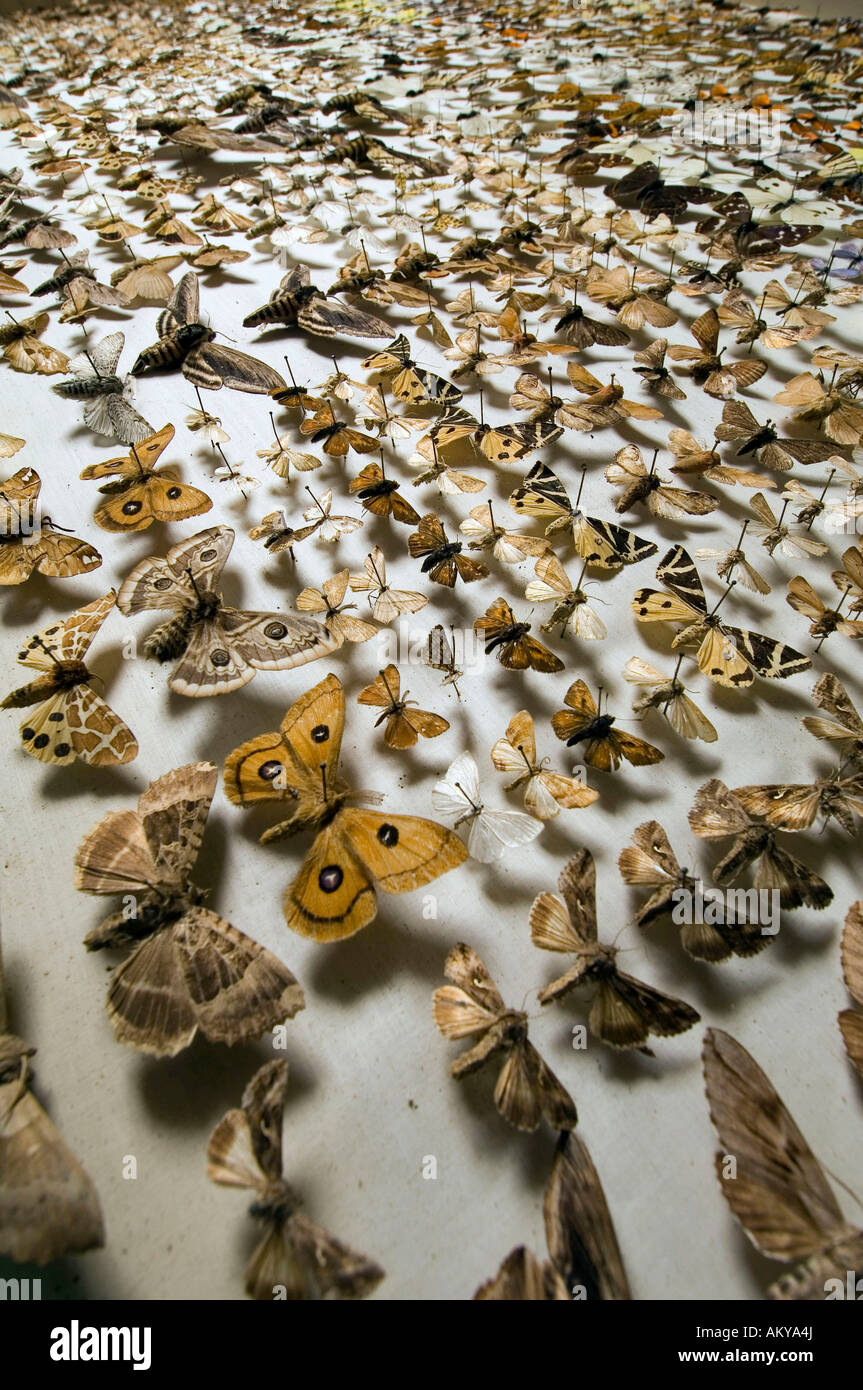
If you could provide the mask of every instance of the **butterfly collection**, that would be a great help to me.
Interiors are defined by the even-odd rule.
[[[35,858],[50,858],[51,888],[111,899],[97,924],[74,897],[87,953],[106,951],[107,981],[81,967],[123,1057],[141,1053],[132,1085],[183,1067],[227,1108],[205,1150],[209,1180],[246,1191],[257,1243],[198,1264],[199,1279],[259,1301],[386,1297],[570,1301],[760,1295],[728,1247],[714,1276],[645,1249],[638,1209],[612,1209],[581,1130],[600,1151],[614,1198],[636,1178],[657,1209],[679,1162],[691,1203],[712,1201],[709,1153],[674,1152],[710,1119],[717,1135],[716,1180],[733,1217],[763,1256],[784,1266],[765,1290],[772,1299],[831,1299],[849,1270],[863,1278],[863,1236],[760,1062],[789,1090],[798,1076],[777,1040],[792,1015],[833,1048],[803,1050],[830,1125],[839,1067],[850,1090],[863,1075],[863,902],[848,872],[863,812],[863,352],[862,25],[700,0],[387,7],[370,0],[318,0],[282,11],[270,0],[120,6],[112,0],[0,17],[0,570],[7,669],[28,668],[0,705],[22,719],[4,724],[10,883],[2,908],[8,977],[0,964],[0,1258],[42,1266],[113,1241],[94,1181],[40,1104],[29,1044],[11,1031],[28,954],[56,987],[63,951],[26,936]],[[476,1215],[526,1143],[544,1155],[544,1240],[498,1249],[494,1217],[443,1275],[416,1253],[468,1204]],[[402,1090],[451,1134],[463,1186],[418,1215],[415,1168],[428,1137],[403,1139]],[[623,1101],[661,1126],[662,1189],[602,1132],[634,1127]],[[387,1249],[368,1190],[383,1179],[411,1243]],[[413,1187],[374,1148],[392,1130]],[[807,986],[800,961],[820,932]],[[484,1142],[489,1170],[468,1176]]]

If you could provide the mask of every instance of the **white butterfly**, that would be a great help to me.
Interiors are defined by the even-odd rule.
[[[336,543],[343,534],[347,534],[362,527],[364,523],[363,519],[346,515],[331,515],[333,496],[332,489],[327,489],[318,500],[310,490],[306,488],[315,503],[302,514],[306,521],[319,522],[318,534],[322,540],[328,543]]]
[[[507,850],[531,842],[541,831],[543,822],[522,812],[486,810],[481,801],[478,766],[470,752],[464,752],[453,761],[443,778],[433,787],[432,798],[435,811],[456,828],[469,821],[468,850],[471,857],[482,863],[490,863],[503,857]]]

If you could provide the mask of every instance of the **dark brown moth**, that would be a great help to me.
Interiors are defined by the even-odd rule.
[[[710,779],[699,788],[689,814],[689,823],[695,834],[712,841],[734,837],[732,846],[713,868],[713,881],[723,886],[734,883],[745,868],[755,864],[754,885],[755,889],[778,890],[781,907],[787,910],[801,907],[824,908],[832,901],[833,892],[829,885],[805,864],[776,843],[777,829],[773,826],[752,816],[740,799],[718,779]]]
[[[61,1136],[33,1093],[30,1059],[37,1051],[11,1032],[2,963],[0,957],[0,1254],[20,1263],[47,1265],[56,1259],[102,1246],[104,1242],[103,1219],[99,1199],[92,1181]]]
[[[349,305],[311,285],[309,270],[304,266],[295,266],[282,280],[265,305],[244,318],[243,327],[268,327],[276,325],[293,328],[297,327],[316,336],[333,337],[339,336],[369,338],[389,337],[392,331],[391,326],[378,317]]]
[[[706,1031],[702,1057],[707,1101],[720,1146],[714,1162],[723,1196],[753,1244],[767,1257],[798,1266],[768,1289],[769,1297],[782,1300],[820,1300],[845,1297],[849,1270],[854,1283],[863,1270],[863,1232],[845,1220],[824,1172],[772,1084],[746,1048],[725,1031],[713,1028]]]
[[[124,895],[124,906],[87,934],[84,945],[92,951],[133,946],[129,957],[112,972],[106,1007],[117,1039],[134,1048],[159,1057],[174,1056],[188,1046],[199,1031],[209,1040],[230,1044],[249,1042],[295,1015],[304,1005],[303,991],[290,971],[271,953],[203,905],[207,893],[191,881],[219,772],[210,762],[179,767],[152,782],[138,799],[137,810],[110,812],[85,837],[75,854],[75,888],[98,895]]]
[[[666,1037],[682,1033],[699,1021],[699,1014],[685,1002],[664,993],[619,970],[616,947],[602,944],[598,938],[596,906],[596,869],[590,850],[580,849],[570,858],[557,880],[561,897],[545,891],[535,899],[530,912],[531,941],[541,949],[573,955],[577,958],[564,974],[539,990],[538,997],[543,1005],[563,998],[578,986],[589,985],[595,987],[588,1022],[591,1033],[613,1048],[637,1048],[650,1053],[645,1044],[651,1035]]]
[[[349,493],[357,495],[364,509],[380,516],[390,516],[395,520],[407,525],[417,525],[420,521],[420,515],[399,491],[399,483],[385,474],[382,455],[381,464],[373,463],[366,464],[358,476],[349,483]]]
[[[450,1040],[475,1039],[472,1045],[450,1064],[450,1073],[458,1081],[485,1065],[492,1058],[503,1060],[494,1091],[495,1106],[506,1121],[521,1131],[535,1131],[544,1117],[554,1130],[571,1130],[577,1122],[577,1112],[571,1097],[529,1040],[527,1014],[507,1008],[482,961],[473,949],[461,942],[450,951],[443,971],[451,983],[435,991],[433,1002],[434,1020],[444,1037]]]
[[[681,943],[685,951],[695,959],[713,964],[727,960],[734,956],[748,957],[764,949],[773,938],[762,931],[757,921],[749,922],[745,904],[729,912],[719,892],[704,889],[699,879],[680,866],[664,829],[656,820],[640,824],[632,834],[632,844],[621,851],[618,860],[619,872],[626,883],[653,890],[635,913],[636,924],[644,928],[665,915],[678,919],[681,930]],[[674,913],[679,904],[681,912]]]
[[[661,750],[640,737],[615,728],[616,716],[601,711],[584,680],[578,679],[569,688],[564,696],[565,708],[552,714],[551,723],[557,737],[569,747],[577,747],[586,764],[606,772],[616,772],[623,758],[634,766],[651,765],[663,760],[665,756]],[[602,692],[600,688],[599,697],[601,703]]]
[[[496,651],[502,665],[511,670],[524,670],[529,668],[541,672],[556,672],[564,669],[564,662],[540,641],[530,636],[531,623],[517,620],[511,607],[504,598],[498,597],[489,606],[485,614],[474,620],[474,631],[483,635],[486,655]]]
[[[214,343],[216,332],[200,321],[198,277],[189,271],[179,282],[157,321],[158,342],[140,353],[132,368],[132,376],[138,376],[180,369],[187,380],[200,389],[219,390],[223,385],[247,393],[264,394],[285,388],[286,384],[280,374],[263,362],[233,348]]]
[[[462,541],[449,541],[441,521],[431,512],[419,519],[418,529],[407,539],[410,556],[424,560],[420,570],[436,583],[453,588],[459,578],[466,583],[475,582],[488,576],[489,570],[483,563],[462,554],[463,545]]]
[[[524,1245],[516,1248],[504,1260],[496,1276],[484,1283],[473,1297],[478,1300],[595,1301],[599,1300],[620,1301],[632,1298],[606,1196],[587,1148],[575,1132],[561,1132],[542,1206],[549,1260],[542,1265]]]
[[[359,1298],[370,1294],[384,1277],[384,1272],[376,1263],[342,1243],[303,1214],[300,1199],[283,1175],[282,1140],[283,1110],[288,1081],[288,1064],[284,1059],[266,1063],[250,1080],[243,1094],[241,1108],[229,1110],[213,1131],[208,1144],[207,1176],[217,1184],[251,1191],[255,1196],[249,1214],[264,1227],[264,1235],[246,1264],[245,1287],[249,1297],[258,1300],[313,1300],[332,1294],[340,1298]]]

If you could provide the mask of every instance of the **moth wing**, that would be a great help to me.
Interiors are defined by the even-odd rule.
[[[179,325],[199,322],[199,295],[198,276],[193,272],[186,272],[176,286],[163,313],[170,313]],[[158,330],[163,337],[166,330],[162,327],[160,321]]]
[[[525,755],[532,768],[536,762],[536,747],[534,721],[532,715],[526,710],[521,710],[514,715],[509,722],[506,732],[506,738],[515,750],[523,749]],[[520,759],[520,769],[524,769],[524,759]]]
[[[335,650],[339,644],[327,628],[316,620],[287,613],[249,612],[223,608],[219,615],[219,623],[232,652],[236,653],[255,670],[282,670],[305,664]]]
[[[105,596],[82,607],[65,619],[51,624],[27,640],[18,657],[20,664],[47,673],[54,671],[56,660],[78,662],[83,660],[96,634],[113,608],[117,599],[116,591],[110,590]]]
[[[468,844],[469,854],[479,862],[489,863],[504,856],[507,850],[531,842],[542,830],[542,822],[521,812],[483,810],[471,820]]]
[[[234,541],[235,532],[227,526],[216,526],[205,530],[171,548],[165,557],[146,557],[135,566],[121,585],[117,600],[121,612],[128,615],[150,609],[186,610],[196,608],[197,596],[187,577],[190,570],[198,587],[211,592],[215,590]]]
[[[189,485],[180,484],[167,475],[150,474],[120,493],[107,496],[97,507],[94,518],[103,529],[117,533],[144,530],[156,521],[171,523],[204,514],[212,508],[212,500],[202,491]]]
[[[35,569],[48,577],[65,578],[84,573],[88,573],[102,564],[102,556],[92,545],[74,536],[65,535],[44,528],[38,537],[26,546],[28,571]]]
[[[640,824],[632,834],[633,845],[623,848],[618,859],[619,871],[626,882],[632,884],[644,884],[654,887],[666,885],[679,881],[681,874],[680,867],[665,831],[656,820]]]
[[[109,986],[106,1009],[117,1040],[145,1052],[158,1056],[174,1056],[190,1044],[198,1028],[197,1012],[189,996],[172,930],[161,930],[142,941],[127,959],[114,970]]]
[[[134,759],[138,752],[138,743],[131,731],[118,714],[87,684],[81,683],[68,692],[64,705],[65,726],[71,745],[79,759],[89,765],[96,766],[124,764]],[[65,727],[57,723],[58,731]]]
[[[375,679],[358,694],[357,699],[360,704],[377,706],[385,708],[392,706],[398,699],[400,692],[400,675],[397,667],[391,663],[384,671],[379,673]]]
[[[297,700],[286,713],[279,731],[259,736],[242,744],[227,757],[224,772],[224,784],[227,797],[235,805],[249,806],[265,800],[284,799],[291,810],[290,821],[298,825],[317,825],[326,810],[323,787],[322,767],[330,792],[339,786],[338,765],[345,715],[344,689],[338,678],[331,674]],[[285,787],[277,786],[275,773],[282,773]]]
[[[464,943],[458,943],[448,954],[444,967],[444,974],[451,983],[462,991],[493,1020],[506,1012],[506,1006],[487,969],[475,950]]]
[[[614,749],[615,753],[625,758],[634,766],[651,765],[663,760],[665,755],[662,751],[645,740],[615,728],[611,728],[608,737]]]
[[[79,844],[74,857],[74,885],[77,890],[95,894],[144,893],[160,882],[160,870],[154,858],[141,819],[135,812],[128,810],[110,813],[99,821]]]
[[[825,605],[809,582],[801,576],[796,576],[788,582],[787,603],[793,608],[811,619],[818,619],[825,611]]]
[[[409,708],[404,711],[403,717],[410,727],[423,737],[430,738],[436,737],[447,731],[450,726],[448,721],[434,712]]]
[[[857,1003],[863,1006],[863,903],[858,901],[852,905],[847,914],[842,935],[841,954],[843,977],[849,992]]]
[[[722,1030],[711,1028],[706,1032],[702,1056],[708,1106],[720,1143],[717,1165],[723,1195],[754,1244],[764,1253],[780,1260],[796,1260],[820,1252],[826,1244],[848,1230],[842,1214],[822,1170],[801,1133],[764,1072],[741,1044]],[[725,1158],[737,1159],[734,1179],[722,1178]]]
[[[207,1176],[216,1184],[254,1190],[264,1188],[266,1177],[257,1159],[249,1120],[244,1110],[236,1108],[227,1112],[211,1134],[207,1152]]]
[[[159,882],[185,886],[198,855],[219,773],[211,762],[190,763],[172,770],[151,782],[139,798],[137,815]],[[98,835],[104,822],[95,828]]]
[[[591,938],[583,938],[578,926],[573,923],[564,901],[554,894],[543,892],[535,898],[530,911],[529,920],[532,943],[539,948],[564,953],[575,953],[582,949],[586,939],[595,941],[595,935]]]
[[[343,1298],[361,1298],[372,1292],[385,1276],[383,1269],[372,1260],[348,1246],[311,1221],[302,1212],[295,1212],[291,1217],[285,1234],[306,1272],[310,1288],[321,1297],[331,1292]]]
[[[468,857],[464,844],[453,832],[431,820],[408,815],[390,816],[378,811],[350,808],[342,811],[340,815],[342,832],[349,842],[353,853],[372,875],[376,884],[385,892],[398,894],[425,885],[463,862]]]
[[[195,1010],[200,1030],[208,1040],[229,1045],[254,1039],[294,1016],[305,1005],[303,991],[290,971],[270,952],[214,913],[201,907],[191,907],[171,929],[188,996]]]
[[[612,1300],[628,1300],[631,1295],[612,1220],[598,1175],[586,1147],[574,1132],[560,1137],[543,1205],[547,1244],[552,1263],[571,1291],[576,1286],[584,1287],[588,1297]]]
[[[80,1253],[103,1245],[104,1233],[101,1207],[93,1183],[34,1095],[27,1089],[20,1090],[18,1077],[0,1086],[0,1252],[20,1263],[30,1262],[43,1266],[65,1255]]]
[[[196,363],[203,366],[219,378],[221,384],[230,388],[249,393],[264,394],[285,388],[286,383],[280,374],[261,360],[222,344],[204,343],[194,353]],[[184,374],[188,377],[186,369],[189,358],[184,364]]]

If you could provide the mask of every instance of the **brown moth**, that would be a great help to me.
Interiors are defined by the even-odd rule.
[[[627,511],[639,503],[643,503],[653,515],[667,519],[682,519],[688,516],[702,516],[714,511],[719,505],[719,498],[710,493],[680,488],[665,481],[655,471],[657,451],[648,470],[637,445],[626,445],[616,452],[614,459],[606,468],[605,477],[608,482],[624,489],[614,503],[618,514]]]
[[[550,720],[556,736],[569,747],[579,746],[579,753],[587,764],[605,772],[616,772],[623,758],[635,767],[654,764],[664,759],[665,755],[659,748],[636,736],[615,728],[616,717],[607,712],[603,714],[584,681],[579,679],[570,686],[563,698],[566,709],[556,711]],[[600,687],[599,700],[601,705],[602,691]]]
[[[841,955],[843,977],[847,988],[855,1003],[863,1009],[863,902],[857,901],[850,907],[846,917],[842,936]],[[858,1009],[846,1009],[839,1013],[838,1020],[847,1052],[859,1075],[863,1078],[863,1013]]]
[[[476,1038],[476,1042],[450,1064],[450,1075],[459,1080],[484,1066],[491,1058],[503,1058],[493,1097],[499,1113],[509,1124],[522,1131],[535,1131],[544,1117],[554,1130],[571,1130],[577,1122],[577,1111],[570,1096],[529,1040],[527,1014],[506,1007],[483,962],[472,948],[460,942],[449,952],[443,972],[451,983],[435,991],[433,1002],[434,1021],[446,1039]]]
[[[203,905],[206,892],[190,881],[219,774],[211,763],[196,763],[173,770],[152,782],[138,800],[137,811],[109,812],[82,841],[75,855],[75,887],[83,892],[124,896],[124,908],[111,914],[84,939],[88,950],[134,946],[131,954],[112,974],[107,1000],[107,1012],[118,1040],[155,1056],[174,1056],[190,1044],[199,1030],[207,1039],[232,1045],[255,1039],[304,1008],[304,993],[292,974],[274,955]]]
[[[633,701],[633,711],[640,715],[651,709],[658,709],[680,736],[689,739],[700,739],[706,742],[715,742],[718,736],[716,729],[686,692],[686,688],[677,676],[682,659],[682,654],[671,677],[665,675],[649,663],[638,657],[628,659],[623,671],[624,679],[645,691]]]
[[[750,785],[735,788],[732,793],[748,811],[762,818],[775,827],[789,831],[801,831],[811,826],[820,814],[827,821],[835,818],[849,835],[857,835],[854,816],[863,816],[863,774],[842,778],[837,770],[828,777],[816,778],[811,784],[784,784]]]
[[[103,1246],[105,1238],[99,1197],[90,1178],[63,1139],[31,1090],[32,1074],[29,1060],[37,1051],[11,1032],[2,963],[0,958],[0,1254],[20,1263],[32,1263],[43,1266],[61,1257]]]
[[[371,684],[365,687],[357,697],[358,703],[379,707],[383,710],[376,721],[375,728],[385,721],[384,740],[389,747],[400,749],[415,746],[420,735],[426,738],[434,738],[444,733],[450,726],[446,719],[432,712],[413,707],[417,702],[407,700],[408,692],[400,693],[400,674],[396,666],[390,663]]]
[[[331,1294],[344,1299],[368,1296],[385,1276],[380,1266],[341,1242],[308,1219],[300,1209],[301,1201],[283,1175],[282,1142],[283,1109],[288,1080],[288,1064],[284,1059],[266,1063],[250,1080],[243,1094],[241,1108],[229,1110],[216,1127],[209,1140],[207,1174],[217,1184],[251,1191],[255,1195],[249,1214],[264,1226],[264,1235],[251,1256],[245,1271],[245,1291],[255,1300],[312,1300]]]
[[[358,643],[367,641],[379,631],[378,626],[348,611],[355,609],[356,605],[345,602],[351,576],[346,568],[322,582],[321,590],[306,587],[296,597],[295,604],[300,611],[316,614],[341,646],[346,641]]]
[[[812,1300],[844,1296],[847,1272],[863,1272],[863,1232],[846,1222],[821,1166],[767,1076],[741,1044],[721,1029],[707,1029],[702,1055],[707,1101],[720,1146],[714,1162],[723,1195],[752,1243],[767,1257],[798,1266],[767,1290],[771,1298],[783,1300]]]
[[[714,881],[723,886],[734,883],[745,868],[755,863],[754,887],[759,890],[778,890],[781,908],[790,910],[804,905],[814,908],[824,908],[832,901],[833,893],[828,884],[803,863],[776,843],[776,828],[765,822],[754,819],[740,800],[718,779],[710,779],[699,788],[689,815],[689,824],[696,835],[713,840],[734,837],[734,844],[713,869]]]
[[[478,1300],[537,1300],[620,1301],[632,1298],[613,1223],[601,1183],[585,1143],[573,1131],[561,1133],[544,1198],[543,1211],[549,1261],[541,1265],[523,1245],[507,1255],[496,1276],[484,1283],[473,1297]]]
[[[731,364],[724,364],[718,346],[720,322],[716,309],[711,307],[689,326],[698,347],[673,345],[668,350],[668,355],[673,361],[686,363],[689,375],[708,395],[727,400],[738,390],[751,386],[763,376],[767,369],[767,364],[751,357]]]
[[[583,808],[598,800],[598,790],[588,787],[584,780],[545,769],[546,758],[540,763],[537,759],[534,719],[528,710],[521,710],[512,717],[506,729],[506,736],[497,740],[490,751],[493,764],[498,771],[516,774],[515,780],[507,784],[506,791],[524,787],[524,803],[527,811],[541,820],[546,820],[556,817],[561,809]]]
[[[768,945],[772,937],[762,932],[760,926],[747,920],[747,908],[727,910],[718,890],[704,889],[700,880],[681,867],[662,826],[655,819],[640,824],[631,835],[633,843],[622,850],[618,859],[619,871],[625,882],[653,890],[635,913],[636,924],[644,928],[666,914],[681,927],[681,943],[685,951],[695,959],[713,964],[738,956],[746,957],[755,954]]]
[[[863,721],[839,678],[832,673],[824,673],[813,687],[812,696],[814,703],[832,717],[806,716],[802,721],[804,727],[814,736],[836,746],[836,751],[842,759],[851,759],[858,764],[863,763]]]
[[[285,670],[333,652],[341,643],[318,621],[288,613],[240,611],[225,603],[216,588],[234,541],[234,531],[225,525],[206,529],[170,548],[164,558],[150,555],[134,567],[120,587],[116,605],[126,615],[152,610],[165,611],[171,616],[148,635],[143,648],[145,656],[164,662],[178,660],[168,684],[177,693],[196,698],[225,694],[246,685],[258,670]]]
[[[596,873],[593,857],[588,849],[580,849],[570,859],[557,879],[561,897],[545,891],[535,899],[530,912],[531,941],[541,949],[575,955],[576,959],[565,973],[542,988],[537,996],[543,1005],[563,998],[579,985],[595,985],[588,1023],[591,1033],[614,1048],[637,1048],[650,1053],[645,1045],[649,1036],[673,1036],[688,1030],[699,1020],[699,1014],[685,1002],[664,993],[621,971],[616,963],[617,947],[602,944],[598,939],[596,905]]]

